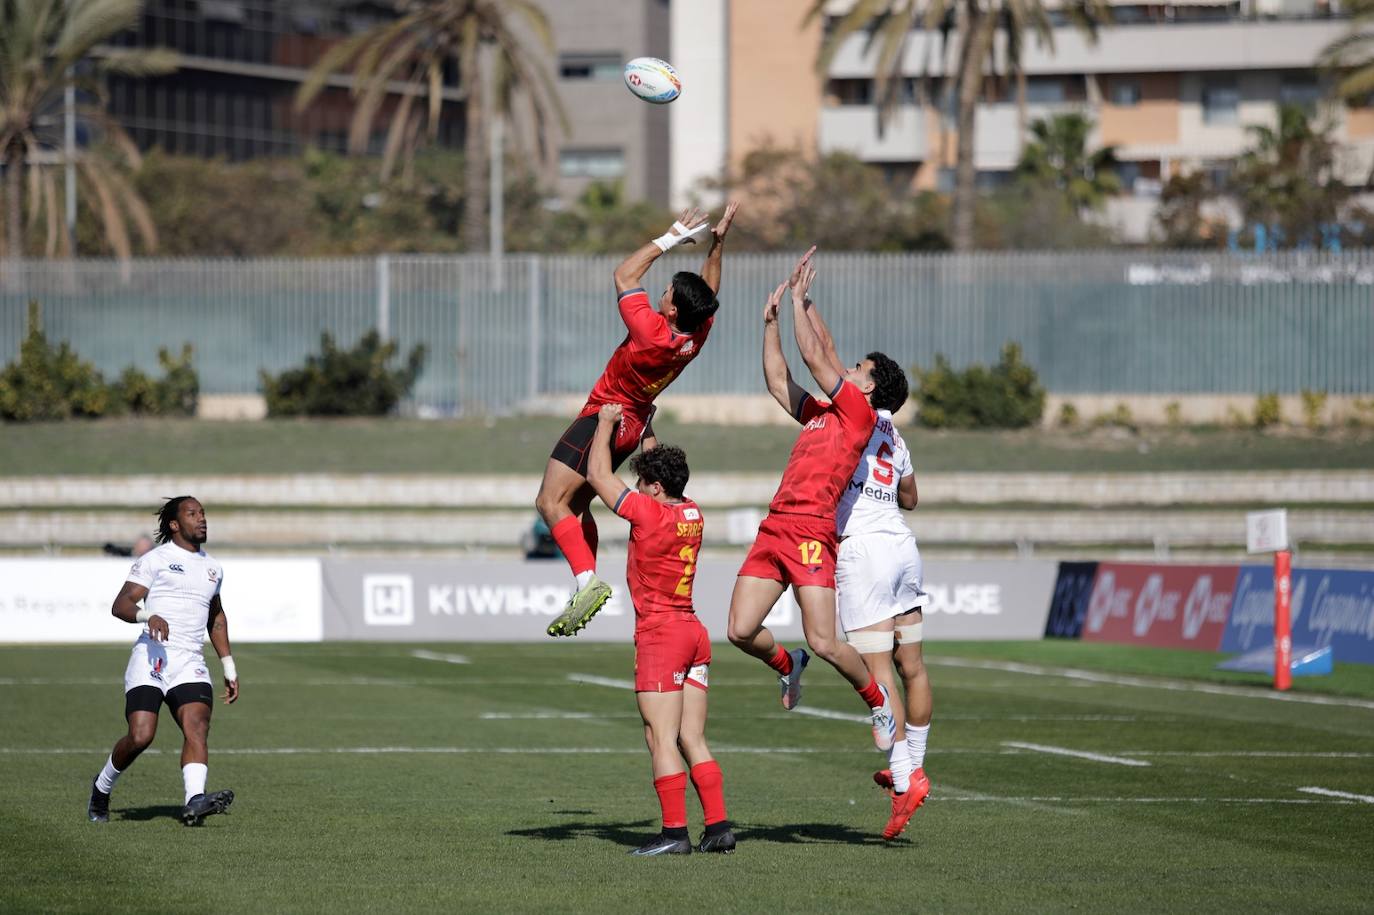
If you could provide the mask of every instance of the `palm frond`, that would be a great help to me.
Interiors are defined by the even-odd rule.
[[[88,54],[92,49],[112,36],[137,24],[143,0],[74,0],[65,4],[68,15],[61,32],[50,50],[57,68],[62,70]]]
[[[99,64],[101,72],[135,78],[164,75],[174,72],[180,68],[181,55],[175,51],[163,48],[152,48],[135,50],[107,50]]]
[[[123,215],[119,208],[115,195],[100,168],[93,165],[94,159],[88,157],[79,160],[80,170],[90,188],[94,190],[105,236],[116,256],[123,260],[128,260],[132,254],[132,248],[128,231]]]

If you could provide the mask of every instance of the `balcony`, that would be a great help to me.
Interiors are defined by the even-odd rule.
[[[928,144],[925,112],[914,106],[901,106],[895,109],[884,130],[879,133],[877,108],[873,106],[841,106],[822,109],[820,118],[819,145],[822,152],[849,152],[866,162],[877,163],[916,162],[926,160]]]

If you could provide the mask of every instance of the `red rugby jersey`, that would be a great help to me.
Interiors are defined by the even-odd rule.
[[[698,556],[702,540],[703,518],[699,507],[691,500],[675,503],[660,503],[651,497],[627,488],[618,499],[614,508],[616,513],[632,523],[627,562],[627,579],[638,622],[653,613],[693,610],[692,589]]]
[[[642,287],[619,294],[619,310],[628,330],[627,335],[614,351],[604,371],[593,387],[580,416],[594,415],[603,404],[621,403],[629,414],[645,419],[654,400],[701,351],[714,320],[714,315],[692,334],[674,334],[665,317],[652,306],[648,295]]]
[[[858,387],[841,379],[828,404],[806,395],[799,404],[796,417],[803,426],[791,454],[778,489],[769,507],[774,512],[812,516],[833,522],[838,502],[864,451],[876,422],[876,414]]]

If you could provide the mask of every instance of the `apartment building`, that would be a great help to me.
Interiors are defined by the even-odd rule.
[[[149,79],[110,79],[111,111],[142,149],[158,147],[174,153],[243,159],[297,153],[309,146],[344,152],[353,105],[348,76],[338,76],[310,108],[297,112],[293,99],[312,66],[332,45],[396,16],[394,4],[369,0],[145,0],[141,28],[118,38],[117,45],[172,48],[182,56],[177,73]],[[643,54],[669,55],[669,0],[542,0],[556,40],[556,53],[545,62],[568,116],[568,129],[547,132],[548,156],[529,159],[564,200],[573,198],[594,180],[620,181],[628,198],[668,201],[668,112],[662,108],[636,103],[622,86],[621,71],[624,61]],[[458,149],[463,143],[465,96],[454,68],[446,76],[438,143]],[[373,152],[381,152],[396,95],[381,110],[369,142]]]
[[[1128,196],[1112,205],[1113,218],[1127,236],[1144,236],[1162,182],[1175,173],[1204,169],[1220,172],[1250,143],[1246,125],[1275,123],[1280,104],[1299,103],[1332,118],[1348,153],[1344,166],[1349,183],[1362,183],[1374,162],[1374,108],[1322,104],[1325,86],[1313,65],[1322,49],[1348,27],[1324,0],[1247,0],[1246,4],[1197,0],[1165,5],[1113,0],[1114,21],[1092,43],[1068,24],[1055,26],[1053,52],[1031,40],[1025,54],[1027,120],[1077,109],[1096,122],[1094,144],[1115,144]],[[912,31],[901,62],[904,101],[881,128],[873,94],[877,50],[861,34],[849,38],[823,75],[813,68],[827,22],[802,23],[810,0],[700,0],[674,24],[674,54],[684,60],[712,45],[728,48],[721,89],[674,122],[674,138],[688,132],[718,137],[709,154],[674,159],[673,192],[684,197],[699,179],[765,141],[852,153],[922,190],[952,187],[955,140],[953,113],[941,102],[949,64],[937,33]],[[1006,181],[1019,158],[1024,133],[1013,80],[993,76],[978,107],[975,163],[984,187]],[[853,0],[833,0],[827,12],[842,14]],[[683,72],[686,84],[693,87],[695,73]]]

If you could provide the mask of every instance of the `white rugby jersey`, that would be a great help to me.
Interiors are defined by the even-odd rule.
[[[909,533],[910,529],[902,515],[896,498],[899,481],[913,472],[909,451],[894,424],[889,410],[877,410],[877,419],[872,435],[849,483],[841,495],[836,514],[837,533],[842,536],[872,533]]]
[[[128,581],[147,587],[149,592],[144,604],[145,608],[166,620],[169,628],[168,647],[200,653],[207,636],[207,626],[210,601],[219,593],[223,578],[222,566],[203,551],[189,552],[169,541],[136,559],[127,577]]]

